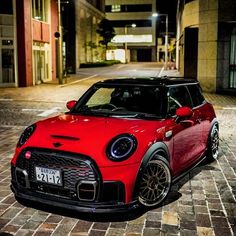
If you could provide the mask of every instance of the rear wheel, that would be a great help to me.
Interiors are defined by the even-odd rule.
[[[213,161],[217,159],[219,152],[218,150],[219,146],[219,130],[217,125],[215,124],[214,124],[211,130],[210,137],[209,135],[208,148],[207,157],[209,161]]]
[[[171,175],[168,162],[162,157],[158,158],[159,159],[149,161],[149,162],[144,171],[142,177],[140,184],[139,197],[139,201],[142,205],[150,207],[155,206],[162,202],[165,199],[169,192],[171,185]]]

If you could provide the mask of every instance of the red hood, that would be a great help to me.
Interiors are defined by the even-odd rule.
[[[117,135],[124,133],[134,134],[138,141],[138,151],[135,152],[132,157],[122,163],[123,164],[138,162],[147,149],[148,147],[157,136],[157,130],[164,126],[161,121],[151,121],[135,119],[126,119],[107,117],[75,116],[67,114],[51,118],[38,122],[36,130],[28,141],[26,145],[30,146],[48,148],[67,151],[84,154],[91,157],[96,161],[98,165],[103,166],[118,164],[120,165],[121,163],[115,163],[109,160],[106,156],[106,148],[110,140]],[[63,144],[56,149],[53,144],[57,142]],[[138,154],[141,157],[137,157],[137,152]]]

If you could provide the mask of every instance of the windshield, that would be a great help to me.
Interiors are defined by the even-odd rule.
[[[94,89],[89,91],[79,102],[77,106],[70,112],[85,115],[108,116],[128,118],[138,118],[142,119],[149,118],[158,119],[163,117],[162,110],[162,96],[160,87],[146,86],[120,86],[120,87],[116,85],[115,87],[94,87]]]

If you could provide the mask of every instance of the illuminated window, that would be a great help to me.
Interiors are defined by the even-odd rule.
[[[125,43],[123,42],[132,43],[151,43],[152,41],[152,35],[116,35],[112,40],[113,43]]]
[[[121,10],[121,5],[112,5],[111,11],[114,12],[120,12]]]
[[[32,16],[34,19],[46,22],[48,21],[48,1],[42,0],[32,0]]]
[[[49,79],[50,59],[50,51],[49,44],[45,43],[34,42],[33,45],[33,75],[34,83],[37,84],[38,84]]]

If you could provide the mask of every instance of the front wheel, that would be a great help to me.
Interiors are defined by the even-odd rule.
[[[215,123],[212,128],[209,136],[208,145],[207,157],[209,161],[213,161],[217,159],[219,152],[218,147],[219,149],[219,130],[217,125]]]
[[[140,184],[139,197],[139,202],[143,205],[149,207],[155,206],[162,202],[165,199],[169,192],[171,187],[171,174],[168,162],[163,158],[159,158],[161,159],[150,160],[143,173]]]

